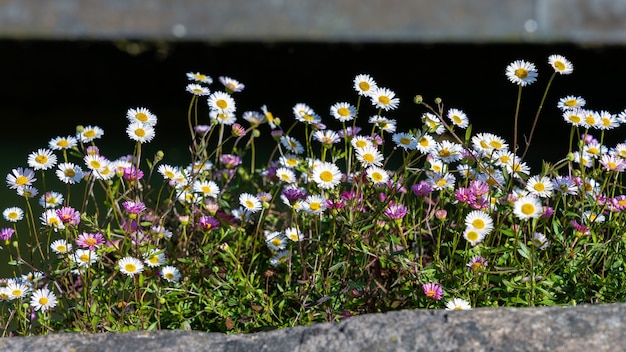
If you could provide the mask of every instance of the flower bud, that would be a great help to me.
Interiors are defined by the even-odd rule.
[[[420,95],[416,95],[414,98],[414,103],[417,104],[422,104],[423,101],[423,97]]]

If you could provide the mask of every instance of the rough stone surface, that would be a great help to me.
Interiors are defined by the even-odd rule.
[[[478,1],[456,0],[332,0],[147,0],[0,0],[0,38],[35,39],[106,39],[233,41],[326,41],[387,42],[391,41],[414,42],[565,42],[607,44],[626,44],[626,0],[482,0]]]
[[[287,328],[268,332],[238,335],[230,335],[192,331],[162,331],[101,334],[55,334],[31,337],[13,337],[0,339],[0,351],[75,351],[79,352],[102,351],[149,351],[153,352],[196,351],[230,351],[234,352],[253,351],[295,352],[322,351],[398,351],[575,351],[621,351],[626,345],[626,304],[607,304],[571,307],[474,309],[470,311],[410,310],[353,317],[337,324],[320,324],[304,327]]]

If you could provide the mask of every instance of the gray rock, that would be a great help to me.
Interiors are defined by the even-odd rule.
[[[0,339],[0,351],[45,351],[49,352],[62,351],[90,352],[95,351],[148,351],[152,352],[197,351],[266,351],[283,352],[332,351],[438,351],[618,351],[626,349],[626,304],[606,304],[602,305],[587,305],[572,307],[475,309],[470,311],[412,310],[357,316],[335,324],[328,323],[282,329],[268,332],[234,335],[193,331],[177,331],[169,330],[121,333],[87,334],[62,333],[30,337],[13,337]]]

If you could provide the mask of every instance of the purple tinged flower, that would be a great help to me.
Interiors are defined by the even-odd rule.
[[[201,216],[199,219],[198,224],[201,228],[207,231],[211,230],[215,228],[219,227],[219,221],[213,217],[211,216]]]
[[[231,169],[241,164],[242,161],[240,157],[232,154],[225,154],[220,156],[220,161],[227,169]]]
[[[485,269],[488,265],[487,259],[481,256],[475,256],[471,258],[471,260],[465,265],[469,268],[468,269],[475,272],[479,272]]]
[[[402,219],[406,214],[408,209],[406,206],[402,205],[396,205],[394,204],[389,206],[384,210],[384,214],[389,218],[393,220],[395,220]]]
[[[581,236],[585,236],[590,235],[590,228],[585,225],[574,220],[572,220],[571,223],[575,230],[575,234]]]
[[[140,202],[128,201],[126,201],[122,204],[127,213],[132,214],[138,214],[147,209],[144,203]]]
[[[13,228],[4,228],[0,229],[0,240],[7,241],[11,238],[14,233],[15,232]]]
[[[211,127],[210,125],[198,125],[194,127],[195,132],[199,134],[203,135],[210,131]]]
[[[77,226],[80,222],[80,220],[81,214],[73,208],[71,207],[63,207],[57,210],[56,209],[56,213],[59,218],[64,224],[68,224],[73,226]]]
[[[362,129],[359,127],[355,127],[347,126],[345,132],[346,130],[346,134],[345,135],[349,137],[349,138],[353,138],[359,134],[359,133]],[[339,133],[340,137],[344,137],[344,132],[342,129]]]
[[[443,291],[442,287],[438,284],[434,283],[430,282],[432,283],[427,283],[422,285],[422,288],[426,297],[436,300],[441,300],[443,296]]]
[[[125,167],[123,171],[123,178],[126,180],[131,181],[135,181],[143,178],[144,174],[140,169],[136,169],[135,167]]]
[[[83,248],[88,248],[93,251],[97,249],[101,245],[105,243],[104,236],[100,233],[88,233],[84,232],[77,238],[76,243],[77,245]]]
[[[411,187],[412,192],[417,196],[420,197],[425,197],[429,195],[433,192],[433,187],[430,185],[425,181],[420,181],[419,183],[412,186]]]
[[[541,216],[539,217],[546,219],[546,218],[550,218],[553,214],[554,213],[554,209],[552,207],[548,206],[544,206],[543,208],[543,212]]]
[[[307,198],[306,197],[306,193],[305,193],[298,188],[292,187],[288,187],[290,188],[287,188],[282,191],[282,195],[285,196],[290,203],[292,203],[298,200]]]

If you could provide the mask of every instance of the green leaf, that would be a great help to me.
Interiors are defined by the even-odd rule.
[[[524,243],[520,243],[520,247],[517,250],[519,254],[523,257],[527,259],[530,259],[531,255],[531,253],[528,247]]]

